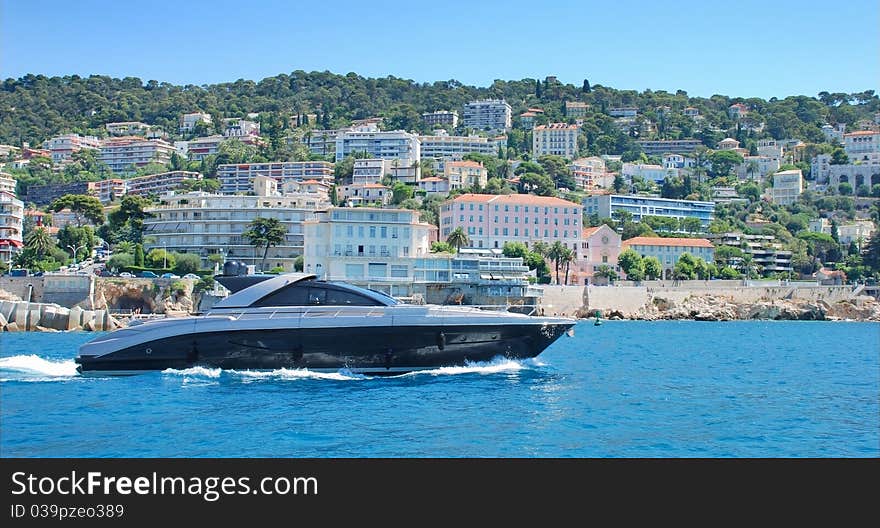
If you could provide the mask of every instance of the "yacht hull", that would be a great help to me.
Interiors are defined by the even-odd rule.
[[[526,317],[519,325],[510,323],[478,325],[349,326],[298,328],[248,328],[201,332],[182,332],[153,339],[144,336],[129,345],[122,339],[112,351],[90,352],[88,344],[84,345],[76,359],[80,373],[96,375],[135,374],[144,371],[201,367],[242,370],[253,369],[307,369],[319,371],[347,369],[351,371],[376,375],[398,373],[487,361],[499,356],[512,359],[525,359],[537,356],[574,325],[574,321],[561,319],[540,320]]]

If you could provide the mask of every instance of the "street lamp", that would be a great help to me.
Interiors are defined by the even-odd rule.
[[[76,255],[79,249],[82,249],[86,247],[86,244],[83,244],[79,245],[68,245],[66,246],[67,248],[72,250],[73,258],[73,264],[75,267],[76,263]]]

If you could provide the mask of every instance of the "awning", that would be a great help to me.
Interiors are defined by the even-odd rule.
[[[10,239],[0,239],[0,246],[12,246],[18,248],[24,247],[23,246],[22,242],[16,240]]]

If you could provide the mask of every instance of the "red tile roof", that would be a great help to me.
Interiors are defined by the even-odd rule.
[[[868,136],[873,135],[880,134],[880,132],[876,131],[868,130],[863,130],[861,131],[857,131],[844,134],[844,137],[855,136]]]
[[[634,245],[657,246],[684,247],[697,247],[714,248],[714,246],[709,240],[701,238],[675,238],[653,237],[635,237],[624,241],[622,245],[626,247]]]
[[[483,165],[481,163],[469,160],[463,161],[455,161],[447,162],[447,165],[454,167],[466,167],[479,168],[483,168]]]
[[[481,194],[466,193],[456,197],[452,202],[463,202],[467,203],[474,202],[525,205],[555,206],[572,207],[581,207],[581,205],[558,198],[533,195],[529,194],[513,194],[503,195]]]

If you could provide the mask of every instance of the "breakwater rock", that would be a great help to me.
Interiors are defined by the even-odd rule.
[[[880,302],[868,296],[859,296],[852,299],[833,302],[821,300],[795,299],[784,299],[762,300],[747,303],[737,302],[730,297],[714,295],[693,295],[679,301],[675,301],[659,296],[653,296],[647,304],[634,312],[628,313],[617,310],[611,310],[604,316],[616,319],[663,320],[688,319],[706,321],[750,320],[760,319],[767,320],[845,320],[880,321]]]
[[[14,332],[19,331],[63,331],[74,330],[97,331],[107,331],[119,328],[121,324],[105,310],[86,310],[76,307],[70,309],[49,303],[35,303],[18,300],[0,300],[0,331]]]

